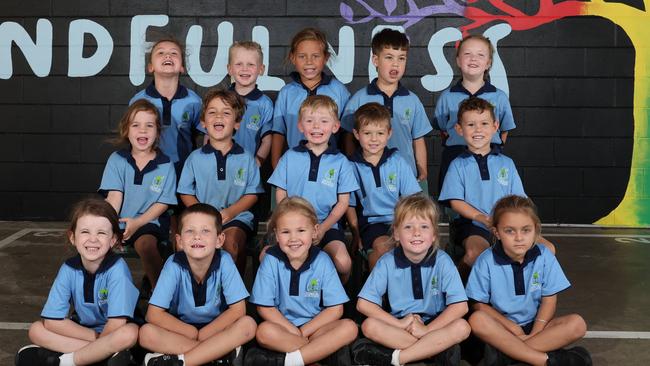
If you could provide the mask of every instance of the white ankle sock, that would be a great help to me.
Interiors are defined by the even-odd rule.
[[[184,362],[184,354],[181,354],[177,356],[179,360],[180,360]]]
[[[399,361],[400,351],[402,350],[396,349],[392,354],[391,360],[391,364],[394,366],[402,366]]]
[[[76,366],[74,362],[73,353],[65,353],[59,357],[60,361],[59,365],[62,366]]]
[[[304,366],[304,362],[301,354],[299,350],[295,350],[297,351],[286,353],[285,359],[284,366]]]

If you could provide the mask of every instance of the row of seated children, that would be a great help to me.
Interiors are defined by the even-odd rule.
[[[531,200],[521,196],[506,196],[497,202],[492,217],[497,243],[478,257],[465,289],[450,257],[439,248],[438,209],[432,200],[421,193],[402,197],[395,207],[392,238],[397,246],[380,258],[358,295],[357,309],[367,317],[360,327],[365,338],[357,339],[358,326],[350,319],[342,319],[342,304],[349,301],[330,258],[313,244],[320,237],[316,211],[301,197],[289,197],[279,203],[269,223],[278,243],[268,251],[258,271],[249,301],[257,306],[261,324],[246,315],[245,300],[249,295],[230,255],[222,249],[225,239],[220,213],[209,204],[195,204],[180,215],[177,238],[180,250],[167,260],[148,306],[146,321],[140,328],[132,321],[138,294],[124,260],[111,251],[122,239],[117,216],[110,203],[92,198],[75,205],[68,238],[79,254],[62,264],[39,319],[30,326],[29,339],[35,344],[21,348],[16,357],[16,365],[129,365],[134,362],[129,349],[137,343],[151,352],[143,358],[146,366],[169,365],[237,364],[243,359],[245,365],[305,365],[323,360],[330,365],[358,364],[400,365],[423,360],[450,365],[460,365],[460,343],[472,332],[486,343],[485,365],[508,365],[513,359],[533,365],[592,365],[589,353],[583,348],[561,349],[585,335],[586,324],[578,314],[555,317],[557,294],[570,286],[555,256],[545,246],[535,243],[541,226]],[[68,319],[71,301],[79,319]],[[255,338],[257,342],[244,353],[241,346]],[[383,309],[382,297],[387,296],[390,312]],[[474,311],[467,322],[468,297]]]

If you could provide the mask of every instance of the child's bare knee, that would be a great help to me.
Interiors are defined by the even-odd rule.
[[[353,321],[349,319],[342,319],[339,327],[343,328],[346,340],[345,344],[348,344],[355,340],[358,334],[358,328],[357,324]]]
[[[382,331],[382,324],[378,321],[372,318],[368,318],[362,323],[361,327],[363,335],[370,339],[375,339],[376,337],[375,336],[377,333]]]
[[[249,340],[255,337],[257,329],[257,324],[253,318],[249,316],[245,316],[239,320],[241,331],[242,332],[244,337]]]
[[[273,328],[268,322],[262,322],[257,328],[255,337],[256,337],[258,343],[259,343],[263,346],[267,347],[273,340],[277,338],[276,333]]]
[[[156,330],[152,325],[148,324],[144,324],[139,330],[138,335],[138,340],[140,344],[146,348],[149,348],[152,344],[156,343],[157,336],[158,332]]]
[[[28,337],[30,341],[38,345],[38,344],[42,344],[42,340],[45,329],[43,322],[39,320],[31,324],[28,333]]]
[[[573,334],[574,338],[578,339],[584,337],[586,333],[587,327],[585,320],[579,315],[575,314],[570,314],[568,319],[569,321],[571,332]]]
[[[472,332],[477,333],[481,333],[481,331],[485,329],[487,321],[489,320],[489,315],[482,311],[476,311],[469,317],[468,322]]]
[[[471,328],[468,322],[461,318],[462,319],[458,319],[451,324],[452,328],[452,338],[456,344],[461,342],[467,338],[468,338],[471,332]]]
[[[115,335],[114,337],[111,337],[111,346],[115,352],[119,351],[124,350],[131,347],[137,343],[139,334],[137,325],[130,323],[119,328],[114,331]]]

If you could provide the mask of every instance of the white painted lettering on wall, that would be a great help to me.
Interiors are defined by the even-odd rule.
[[[21,24],[13,22],[3,22],[0,26],[0,78],[9,79],[13,76],[12,47],[14,43],[22,53],[36,76],[45,77],[50,74],[52,62],[52,40],[53,34],[52,23],[46,19],[39,19],[36,25],[36,34],[33,39]],[[109,31],[97,22],[86,19],[80,19],[70,22],[68,32],[68,77],[88,77],[97,75],[109,64],[113,49],[113,39]],[[227,21],[218,23],[216,30],[218,39],[214,59],[209,69],[204,71],[200,61],[202,47],[213,46],[203,44],[203,27],[199,25],[191,25],[185,38],[187,50],[187,71],[192,80],[201,86],[206,87],[217,85],[227,77],[226,65],[228,56],[228,49],[233,41],[233,24]],[[443,28],[432,35],[427,47],[432,69],[437,73],[422,76],[420,80],[423,87],[432,92],[443,90],[450,85],[453,79],[452,63],[456,60],[446,60],[443,51],[443,46],[458,41],[462,36],[459,30],[454,28]],[[148,28],[165,27],[169,22],[169,17],[165,15],[137,15],[132,18],[131,24],[129,79],[133,85],[140,85],[145,81],[146,55],[152,44],[145,39]],[[338,51],[330,46],[333,56],[328,63],[328,67],[337,79],[346,84],[351,82],[355,74],[355,40],[353,28],[347,25],[340,27],[338,35]],[[267,66],[265,74],[258,79],[258,84],[261,90],[278,90],[285,84],[282,78],[268,75],[269,50],[269,30],[264,26],[256,26],[252,29],[251,38],[262,46],[264,53],[264,62]],[[495,53],[490,74],[492,83],[497,87],[508,92],[507,73],[497,51]],[[492,42],[496,51],[498,41],[510,34],[512,28],[506,24],[498,24],[487,29],[484,33]],[[97,48],[91,56],[83,57],[84,41],[86,33],[96,40]],[[367,69],[370,81],[376,76],[376,71],[369,58]],[[400,26],[378,25],[372,31],[372,35],[384,28],[403,30]]]

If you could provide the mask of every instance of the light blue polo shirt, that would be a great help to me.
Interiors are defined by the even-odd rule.
[[[402,247],[398,246],[381,257],[373,269],[357,297],[382,306],[382,296],[387,293],[392,315],[398,318],[402,318],[409,314],[419,314],[426,323],[444,311],[446,307],[452,304],[467,301],[467,297],[458,272],[451,258],[443,250],[438,250],[420,263],[413,263],[404,254]]]
[[[267,183],[287,191],[287,196],[300,196],[309,201],[315,209],[319,222],[323,222],[329,215],[333,207],[338,201],[338,194],[354,192],[359,188],[350,161],[331,144],[326,151],[319,156],[314,155],[312,151],[308,149],[303,141],[300,145],[289,150],[282,156]],[[331,227],[337,229],[338,223]]]
[[[472,94],[462,86],[462,79],[457,84],[443,91],[437,101],[434,116],[434,128],[447,132],[449,136],[445,142],[445,146],[461,145],[465,147],[466,143],[462,136],[458,135],[454,127],[457,122],[457,117],[459,106],[462,101],[471,97],[479,97],[487,101],[494,106],[494,111],[495,117],[499,122],[499,131],[493,135],[491,142],[497,144],[502,144],[500,136],[501,132],[509,131],[516,128],[512,111],[507,94],[486,81],[484,85],[474,94]]]
[[[547,248],[540,244],[536,244],[528,250],[521,264],[512,260],[506,255],[500,242],[480,254],[473,266],[467,284],[467,294],[470,299],[490,305],[507,318],[520,325],[525,325],[534,321],[540,305],[542,297],[554,295],[570,287],[570,283],[563,272],[556,258]]]
[[[413,145],[413,140],[423,137],[432,130],[431,125],[421,102],[417,95],[411,92],[400,83],[396,90],[390,98],[377,87],[377,79],[374,79],[369,85],[356,92],[349,100],[342,117],[342,128],[351,133],[354,127],[354,114],[358,108],[367,103],[374,102],[384,105],[391,113],[392,134],[387,145],[392,148],[397,148],[413,170],[414,174],[417,174]]]
[[[273,103],[270,98],[261,92],[256,85],[255,89],[246,95],[242,96],[246,102],[246,109],[239,128],[234,135],[234,140],[247,151],[254,155],[256,155],[263,137],[271,132],[271,127],[273,116]],[[230,90],[235,91],[234,83],[230,86]]]
[[[361,188],[355,192],[355,199],[361,210],[359,221],[360,226],[376,223],[392,223],[395,205],[401,196],[413,194],[422,191],[410,166],[396,149],[385,148],[376,167],[364,160],[361,150],[357,150],[353,155],[351,160],[353,164],[355,176]]]
[[[166,261],[150,300],[149,304],[165,309],[170,313],[185,323],[200,325],[210,323],[231,305],[236,303],[248,297],[248,293],[236,267],[230,255],[223,250],[217,248],[203,283],[197,283],[190,267],[186,254],[182,252],[177,252]]]
[[[334,265],[328,255],[317,247],[313,246],[309,249],[308,257],[301,267],[296,270],[290,264],[286,254],[281,251],[279,246],[273,246],[267,252],[258,270],[253,287],[250,302],[258,306],[275,307],[293,324],[299,327],[311,320],[326,308],[345,303],[349,300],[340,281]]]
[[[140,171],[133,157],[128,150],[120,150],[111,154],[105,167],[100,185],[99,192],[105,195],[110,191],[118,191],[123,193],[122,206],[119,213],[121,218],[134,218],[143,214],[155,203],[177,205],[176,190],[176,175],[174,166],[166,155],[159,153]],[[156,218],[149,222],[160,226],[159,220]],[[119,224],[124,228],[124,223]]]
[[[109,318],[116,318],[120,317],[133,318],[135,307],[138,300],[139,292],[133,283],[129,269],[124,259],[110,251],[103,260],[95,274],[90,274],[84,269],[80,255],[67,259],[61,267],[50,290],[47,301],[41,313],[41,318],[60,320],[68,318],[71,302],[79,318],[79,324],[85,327],[93,329],[100,334]]]
[[[325,95],[330,97],[337,104],[340,117],[344,107],[349,99],[350,95],[345,85],[332,76],[322,73],[321,78],[321,82],[314,90],[310,90],[301,82],[299,74],[293,71],[290,75],[293,81],[287,84],[280,90],[275,103],[274,114],[272,126],[272,132],[280,134],[285,136],[289,150],[298,145],[300,141],[305,139],[304,135],[299,131],[297,126],[298,120],[298,114],[302,103],[309,95]]]
[[[193,91],[179,84],[176,93],[171,100],[161,96],[155,87],[154,81],[145,89],[140,91],[130,100],[129,105],[139,99],[145,99],[149,101],[157,107],[160,114],[162,127],[159,147],[161,151],[167,155],[176,166],[178,173],[184,161],[191,152],[193,147],[192,136],[192,131],[197,130],[204,134],[206,133],[205,129],[201,126],[200,121],[202,102],[201,98]]]
[[[473,154],[467,150],[453,160],[450,165],[444,180],[438,201],[463,200],[479,211],[486,215],[491,215],[494,204],[504,196],[513,195],[526,196],[522,183],[512,159],[500,153],[500,146],[493,146],[489,154],[482,156]],[[487,229],[483,224],[476,221],[472,221],[474,225]]]
[[[243,195],[264,193],[260,181],[259,169],[252,154],[246,151],[235,142],[230,151],[224,156],[211,145],[207,144],[191,153],[185,163],[178,185],[178,193],[196,196],[199,202],[209,204],[219,210],[229,207],[238,201]],[[252,231],[253,227],[253,214],[249,211],[244,211],[231,220],[243,221]]]

